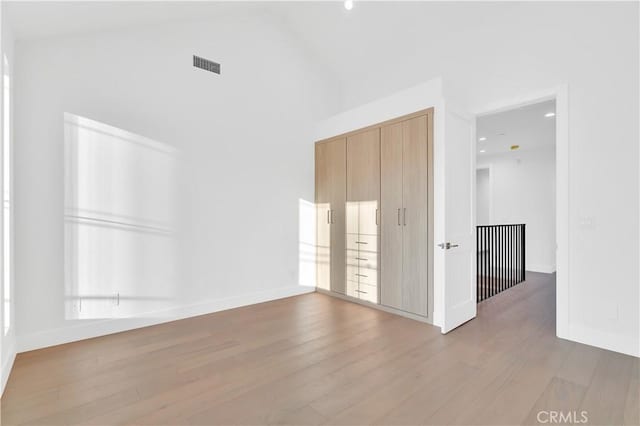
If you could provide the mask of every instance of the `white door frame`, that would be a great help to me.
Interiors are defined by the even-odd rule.
[[[555,99],[556,103],[556,243],[556,333],[557,337],[568,339],[569,309],[569,205],[569,145],[568,122],[568,87],[566,83],[546,90],[534,91],[522,96],[490,103],[475,112],[476,118],[548,100]],[[473,192],[477,191],[474,185]]]

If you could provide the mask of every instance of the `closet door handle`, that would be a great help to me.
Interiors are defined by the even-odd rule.
[[[397,210],[398,226],[402,225],[401,224],[401,220],[400,215],[401,210],[399,207]]]
[[[378,222],[378,211],[379,211],[376,207],[375,214],[375,223],[377,227],[379,223]]]
[[[406,208],[404,208],[403,211],[403,225],[406,226]]]
[[[328,224],[332,223],[330,221],[330,214],[331,210],[327,210],[327,224]]]
[[[334,210],[332,210],[334,209],[330,210],[330,223],[333,224],[334,224]]]

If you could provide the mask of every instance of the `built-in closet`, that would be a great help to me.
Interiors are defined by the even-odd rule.
[[[319,290],[400,314],[430,322],[432,314],[432,255],[433,237],[432,110],[427,110],[317,142],[315,151],[316,159],[317,253],[317,286]]]

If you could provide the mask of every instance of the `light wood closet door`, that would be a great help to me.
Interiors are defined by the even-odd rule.
[[[390,307],[398,309],[404,309],[402,302],[402,258],[403,244],[402,225],[403,191],[402,187],[403,175],[403,122],[386,126],[381,129],[381,233],[380,237],[381,243],[381,267],[380,271],[381,279],[381,304]]]
[[[335,291],[341,293],[345,293],[345,213],[346,191],[346,138],[320,143],[315,145],[316,191],[317,225],[317,286],[322,289]]]
[[[380,195],[380,129],[376,128],[371,130],[353,135],[347,138],[347,201],[373,201],[378,202]]]
[[[347,295],[374,303],[378,303],[378,255],[379,251],[378,228],[378,223],[380,192],[380,128],[376,128],[352,135],[347,138],[347,192],[346,215],[346,254],[347,268],[346,273]]]
[[[427,116],[420,116],[403,122],[403,210],[403,265],[402,269],[403,279],[402,300],[403,310],[424,316],[428,316],[428,281],[429,265],[428,240],[429,226],[428,207],[429,191],[429,165]]]

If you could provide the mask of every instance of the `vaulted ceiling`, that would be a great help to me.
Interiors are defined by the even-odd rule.
[[[330,74],[343,98],[343,108],[349,108],[436,77],[444,77],[472,112],[482,100],[502,96],[492,88],[530,90],[530,82],[547,87],[558,83],[558,70],[578,70],[591,61],[593,47],[606,42],[607,19],[617,19],[624,6],[616,3],[584,2],[444,2],[356,1],[352,11],[345,10],[342,1],[288,2],[197,2],[3,2],[17,38],[28,39],[161,24],[171,22],[198,20],[214,25],[217,19],[258,14],[272,20],[295,38],[324,72]]]

